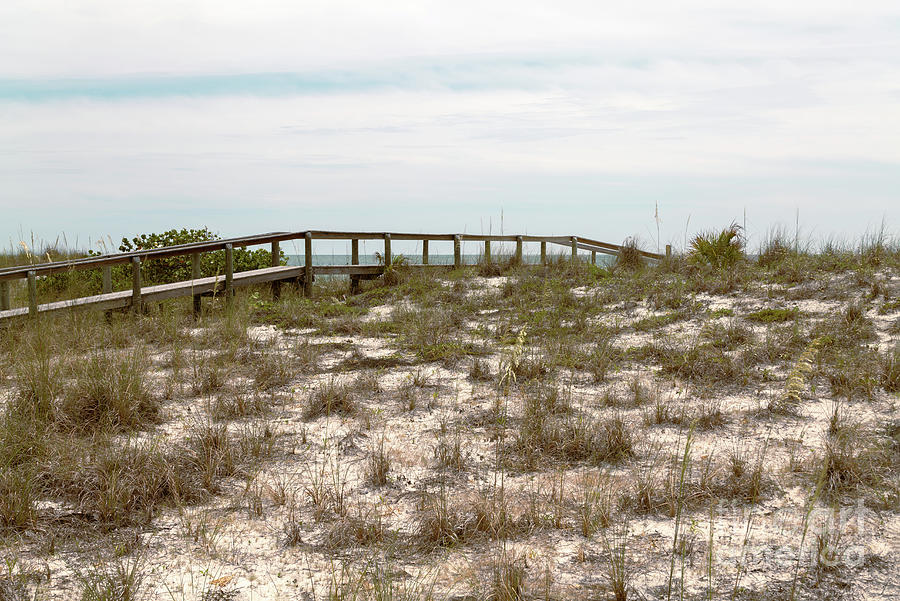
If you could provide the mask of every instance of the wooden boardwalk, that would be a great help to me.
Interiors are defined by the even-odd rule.
[[[375,232],[341,232],[312,230],[300,232],[281,232],[123,253],[0,269],[0,325],[23,317],[77,308],[91,308],[105,311],[126,309],[139,310],[143,303],[188,296],[193,296],[195,312],[199,312],[201,296],[223,294],[229,303],[236,287],[265,283],[271,283],[274,295],[278,295],[281,282],[292,281],[302,284],[305,294],[310,296],[315,275],[349,275],[351,282],[351,292],[358,290],[358,280],[377,278],[385,272],[385,265],[392,265],[391,240],[422,241],[422,264],[405,266],[410,269],[459,268],[463,266],[461,248],[462,241],[483,243],[482,262],[492,262],[491,242],[516,242],[515,260],[522,261],[524,242],[540,242],[541,265],[548,261],[547,243],[561,245],[570,249],[572,261],[578,260],[578,250],[591,251],[591,262],[596,263],[596,253],[617,255],[623,247],[586,238],[567,236],[440,234],[422,234]],[[83,269],[102,269],[103,293],[69,300],[39,304],[37,298],[37,277]],[[140,265],[145,261],[190,254],[193,279],[174,283],[148,286],[142,286]],[[314,240],[351,240],[351,265],[312,265]],[[269,244],[274,265],[266,268],[234,273],[233,268],[233,248]],[[284,266],[277,264],[280,256],[279,242],[303,238],[305,246],[305,264],[301,266]],[[200,253],[225,250],[225,273],[214,277],[199,277]],[[384,240],[383,265],[359,265],[359,240]],[[453,241],[454,263],[447,265],[429,265],[429,242],[433,240]],[[111,265],[128,263],[132,266],[132,289],[113,292],[111,288]],[[10,308],[10,282],[17,279],[27,279],[28,307]],[[664,256],[638,250],[642,258],[660,261]]]
[[[216,276],[167,284],[142,287],[139,302],[156,302],[184,296],[208,296],[225,293],[225,276]],[[131,309],[135,303],[133,289],[41,304],[37,306],[38,312],[42,313],[84,307],[107,311],[112,310]],[[235,273],[231,282],[234,288],[263,283],[294,281],[302,284],[306,268],[297,266],[280,266]],[[371,279],[383,274],[384,267],[375,265],[319,265],[314,268],[317,275],[348,275],[365,279]],[[0,311],[0,321],[7,319],[28,316],[29,306]],[[452,268],[452,264],[429,267]],[[411,266],[415,268],[423,266]]]

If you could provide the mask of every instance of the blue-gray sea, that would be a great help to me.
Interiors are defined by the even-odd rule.
[[[351,265],[351,255],[348,254],[313,254],[313,265]],[[436,265],[448,265],[453,264],[454,254],[429,254],[429,263]],[[380,262],[374,253],[372,254],[360,254],[359,261],[361,265],[378,265]],[[461,256],[463,264],[478,264],[482,258],[482,254],[465,254]],[[304,254],[287,254],[288,265],[304,265]],[[411,264],[422,264],[421,254],[400,254]],[[613,258],[609,255],[597,254],[597,265],[607,265]],[[523,259],[526,263],[540,263],[540,255],[525,255]],[[508,255],[495,255],[495,261],[504,260]],[[590,260],[590,255],[579,255],[586,260]],[[395,258],[399,255],[394,253]]]

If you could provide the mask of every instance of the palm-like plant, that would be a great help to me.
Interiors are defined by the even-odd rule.
[[[743,258],[744,241],[741,227],[733,222],[729,227],[718,232],[711,231],[698,233],[691,242],[689,255],[692,260],[699,263],[705,263],[715,268],[722,268],[731,267]]]

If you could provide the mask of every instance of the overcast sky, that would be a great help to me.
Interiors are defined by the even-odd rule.
[[[208,226],[226,236],[287,229],[342,229],[579,234],[613,242],[635,234],[656,247],[654,209],[658,202],[662,243],[682,244],[685,232],[747,220],[750,237],[758,240],[773,223],[800,224],[807,235],[856,237],[883,222],[896,232],[900,219],[900,2],[640,2],[636,3],[495,1],[326,2],[2,0],[0,15],[0,241],[65,236],[71,245],[177,227]]]

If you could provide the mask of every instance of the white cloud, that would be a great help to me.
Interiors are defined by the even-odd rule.
[[[707,58],[756,57],[873,56],[897,47],[898,8],[895,2],[676,2],[639,2],[635,3],[502,1],[409,2],[388,1],[364,3],[352,0],[262,2],[158,0],[150,2],[122,2],[118,0],[6,0],[0,7],[3,34],[0,38],[0,76],[84,76],[144,72],[182,73],[312,69],[356,62],[414,56],[571,51],[597,52],[610,57],[702,57]]]
[[[171,220],[220,213],[220,228],[236,233],[295,219],[299,208],[321,220],[317,225],[377,226],[378,212],[366,208],[375,201],[426,207],[411,224],[461,227],[480,212],[495,212],[501,204],[520,216],[520,226],[568,229],[583,216],[617,215],[607,226],[611,237],[645,222],[655,199],[679,212],[665,223],[675,235],[686,219],[731,219],[746,204],[772,219],[801,205],[824,228],[861,227],[893,211],[900,157],[900,10],[895,2],[740,2],[649,2],[612,7],[596,2],[155,2],[7,0],[0,4],[0,96],[11,78],[98,78],[106,88],[132,85],[121,74],[212,74],[296,72],[328,76],[336,68],[348,82],[321,92],[253,95],[246,85],[192,98],[153,91],[105,101],[102,94],[70,94],[42,102],[0,101],[0,203],[11,229],[44,221],[49,228],[83,231],[97,209],[112,210],[111,227],[132,232],[157,209]],[[850,201],[862,211],[849,218],[841,215]],[[58,209],[54,214],[24,208],[31,203]],[[381,82],[366,88],[367,77]]]

